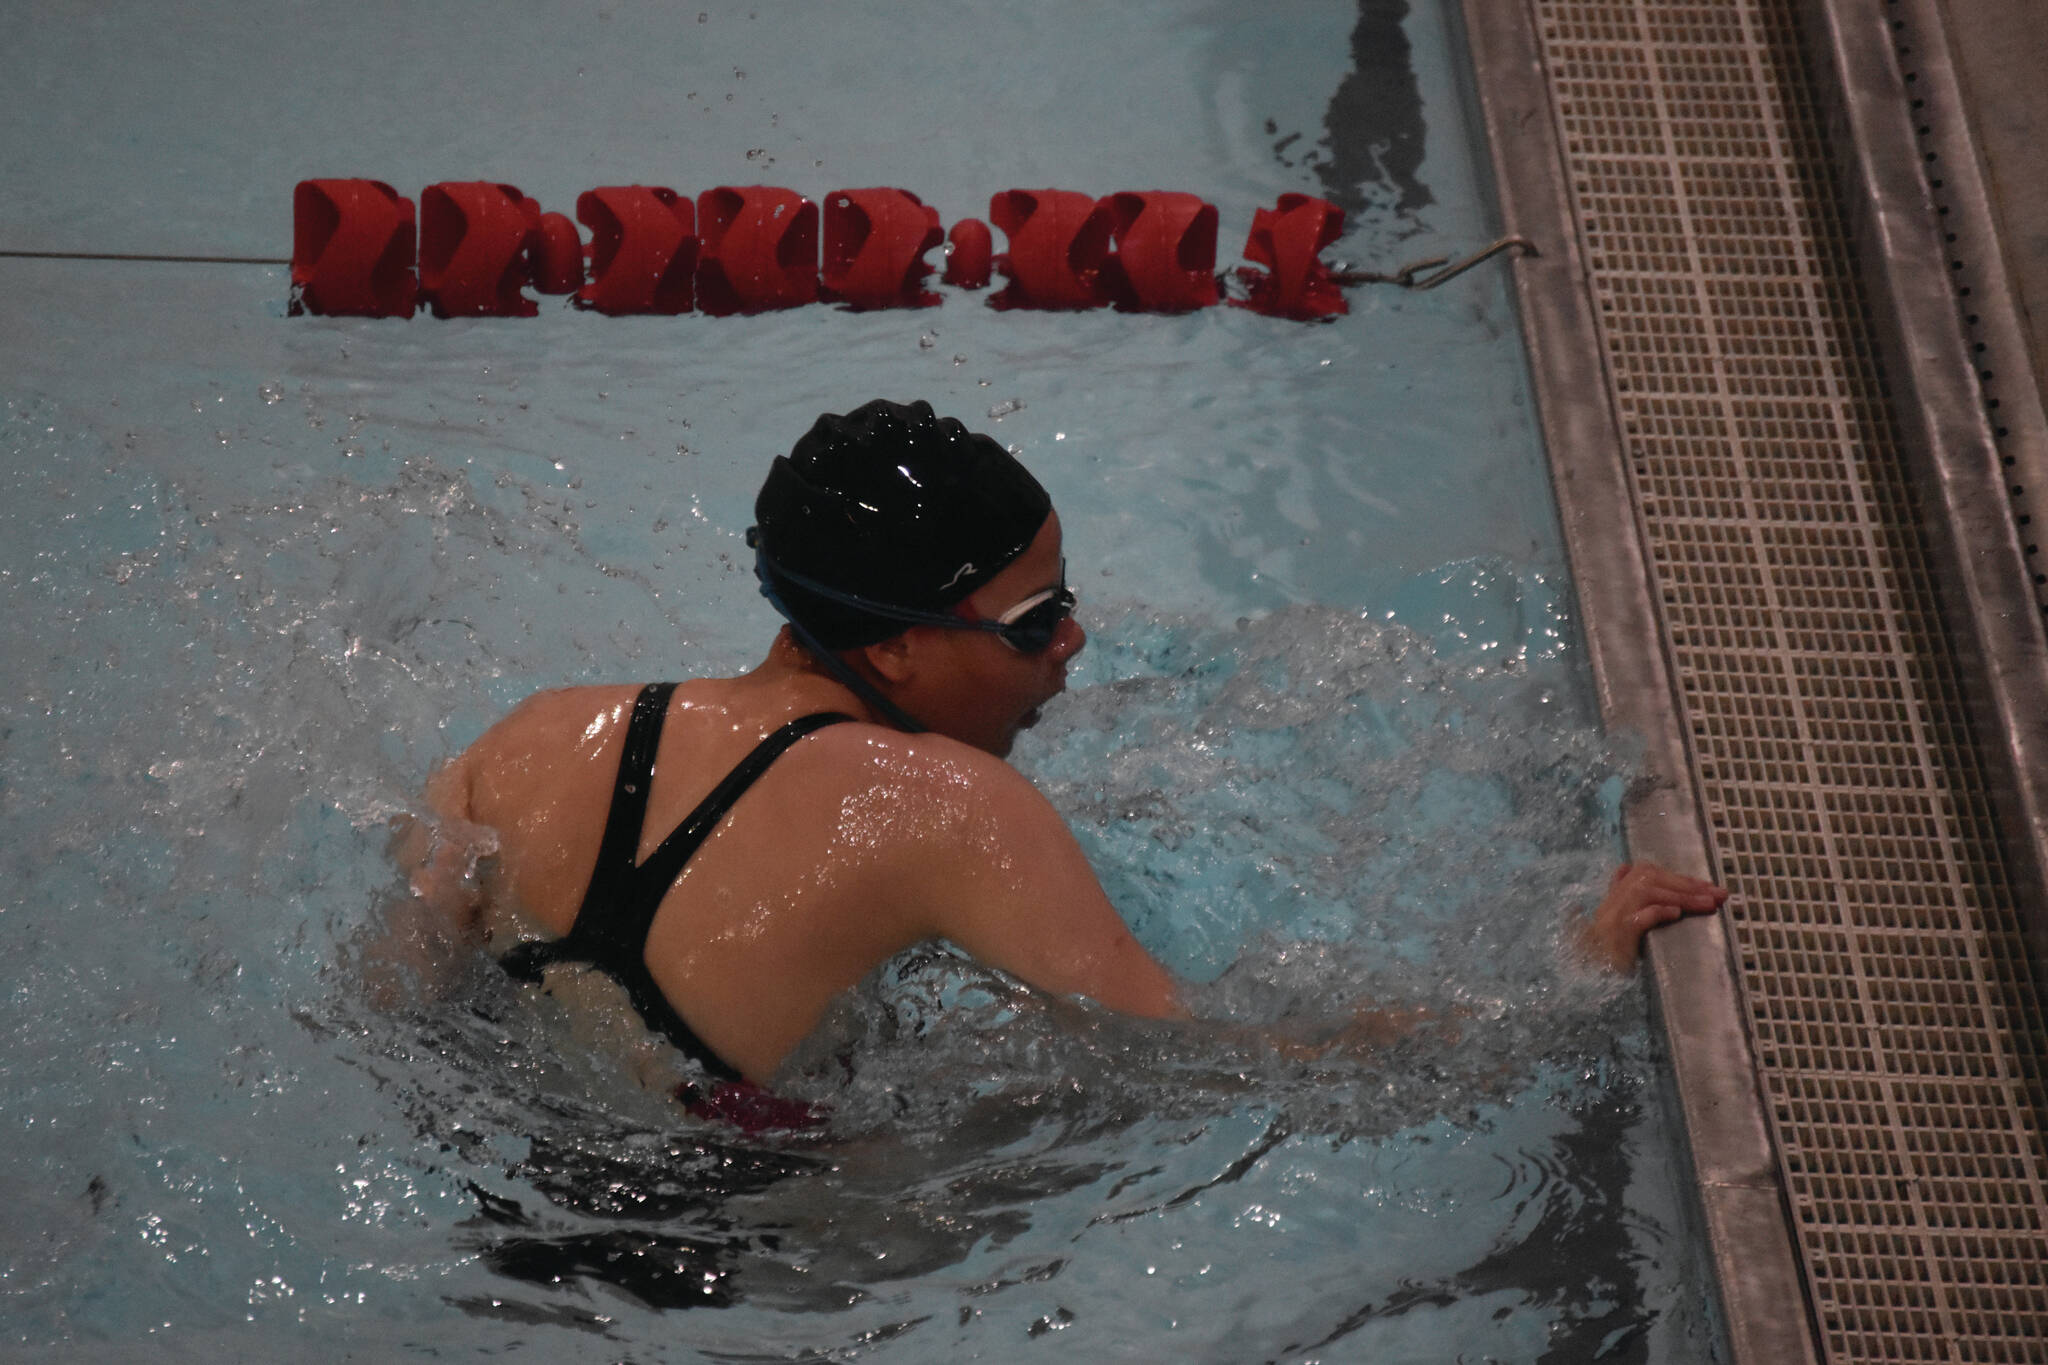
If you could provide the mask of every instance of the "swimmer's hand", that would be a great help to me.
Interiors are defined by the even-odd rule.
[[[1714,913],[1727,898],[1727,891],[1713,883],[1675,873],[1647,861],[1621,865],[1613,875],[1606,897],[1580,928],[1580,945],[1587,956],[1602,966],[1623,974],[1634,968],[1644,933],[1690,914]]]
[[[386,900],[359,949],[358,967],[373,1004],[392,1009],[409,998],[438,993],[454,974],[465,950],[472,949],[487,941],[483,896],[477,881],[477,861],[495,848],[489,831],[459,821],[431,822],[406,814],[392,820],[391,857],[407,875],[406,894]]]

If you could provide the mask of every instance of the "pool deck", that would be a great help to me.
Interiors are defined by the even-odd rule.
[[[1650,955],[1735,1359],[1746,1362],[2025,1359],[2048,1336],[2048,1163],[2040,977],[2048,947],[2048,663],[2036,521],[2048,441],[2040,400],[2048,301],[2048,191],[2031,173],[2048,110],[2039,76],[2048,53],[2048,15],[1924,0],[1746,0],[1712,8],[1650,0],[1467,0],[1465,14],[1507,229],[1538,243],[1513,269],[1590,653],[1609,723],[1645,736],[1652,781],[1626,812],[1634,853],[1721,878],[1736,893],[1725,916],[1660,932]]]

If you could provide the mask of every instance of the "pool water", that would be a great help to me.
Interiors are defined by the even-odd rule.
[[[1504,276],[1485,266],[1432,293],[1361,287],[1346,318],[1305,326],[1223,307],[1184,317],[994,312],[957,290],[931,311],[611,320],[546,304],[531,321],[377,322],[288,317],[282,267],[0,258],[1,805],[5,843],[0,1285],[10,1352],[78,1359],[145,1342],[170,1358],[902,1359],[1707,1360],[1718,1346],[1642,994],[1563,960],[1558,911],[1595,894],[1613,860],[1628,746],[1598,733]],[[1135,930],[1215,1018],[1315,1034],[1361,997],[1460,1016],[1379,1053],[1302,1067],[1226,1031],[1139,1025],[1031,994],[941,953],[894,962],[837,1012],[783,1082],[833,1106],[829,1137],[748,1144],[693,1123],[635,1080],[647,1062],[479,964],[446,1001],[380,1012],[358,988],[353,951],[396,885],[384,842],[430,770],[535,687],[732,671],[755,663],[771,630],[739,541],[764,467],[816,415],[879,395],[925,398],[1018,449],[1060,506],[1091,647],[1017,759],[1066,813]],[[1293,189],[1339,198],[1352,220],[1334,255],[1377,270],[1491,238],[1448,18],[1433,4],[1300,5],[1259,18],[1224,4],[653,6],[529,5],[484,27],[457,5],[327,11],[222,3],[167,27],[139,3],[26,21],[0,65],[40,114],[0,135],[0,165],[30,190],[0,207],[0,245],[14,250],[282,255],[292,182],[308,176],[509,180],[556,209],[598,183],[903,185],[956,220],[1008,187],[1191,189],[1218,204],[1228,262],[1260,206]]]

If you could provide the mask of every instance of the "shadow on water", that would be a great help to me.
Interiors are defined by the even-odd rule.
[[[1548,1153],[1521,1151],[1500,1199],[1513,1204],[1512,1237],[1502,1239],[1489,1254],[1465,1270],[1440,1280],[1404,1284],[1394,1293],[1350,1310],[1324,1338],[1288,1346],[1276,1359],[1314,1355],[1380,1322],[1426,1308],[1446,1308],[1465,1300],[1490,1298],[1550,1310],[1547,1347],[1532,1365],[1574,1365],[1593,1360],[1639,1365],[1649,1360],[1649,1335],[1657,1314],[1644,1304],[1636,1260],[1627,1250],[1626,1228],[1641,1221],[1621,1201],[1629,1176],[1627,1134],[1642,1114],[1633,1098],[1584,1096],[1569,1107],[1573,1125],[1556,1136]]]
[[[1070,1153],[1068,1142],[1116,1126],[1041,1076],[1006,1092],[964,1042],[940,1042],[930,1069],[985,1092],[976,1102],[944,1109],[941,1120],[883,1099],[902,1122],[892,1131],[773,1133],[754,1138],[692,1118],[599,1059],[574,1057],[544,1001],[509,998],[523,992],[478,963],[463,997],[430,1005],[399,1034],[370,1032],[361,1039],[382,1057],[368,1061],[474,1210],[451,1229],[456,1249],[505,1282],[502,1290],[448,1296],[448,1302],[472,1316],[609,1334],[615,1317],[599,1305],[626,1302],[659,1312],[741,1305],[802,1314],[834,1312],[870,1302],[882,1285],[955,1270],[979,1247],[1012,1243],[1030,1230],[1033,1207],[1094,1184],[1111,1168],[1089,1151]],[[940,958],[913,952],[871,983],[870,1000],[917,978]],[[831,1096],[861,1090],[836,1060],[827,1063]],[[909,1044],[916,1022],[876,1026],[894,1044]],[[862,1339],[881,1340],[892,1331],[870,1327]],[[828,1052],[854,1045],[844,1036]]]
[[[1424,158],[1426,132],[1422,100],[1403,23],[1410,11],[1408,0],[1359,0],[1359,17],[1350,39],[1352,66],[1333,93],[1324,118],[1326,156],[1317,159],[1313,168],[1327,196],[1354,219],[1366,213],[1369,201],[1362,187],[1373,183],[1394,192],[1397,211],[1408,216],[1435,202],[1430,188],[1418,177]]]
[[[575,1232],[550,1226],[546,1213],[529,1213],[524,1203],[466,1182],[479,1210],[466,1226],[480,1233],[476,1248],[484,1264],[498,1274],[523,1284],[556,1287],[608,1286],[653,1309],[729,1308],[741,1298],[737,1275],[744,1260],[781,1251],[779,1235],[769,1228],[741,1229],[729,1202],[783,1180],[816,1175],[824,1163],[804,1155],[669,1136],[629,1157],[583,1142],[536,1138],[526,1159],[507,1168],[507,1177],[524,1182],[554,1210],[613,1225]],[[502,1304],[484,1306],[473,1300],[461,1306],[496,1317]]]

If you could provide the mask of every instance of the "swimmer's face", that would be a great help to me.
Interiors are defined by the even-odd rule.
[[[992,632],[960,630],[922,630],[923,645],[934,652],[937,683],[931,700],[911,710],[930,728],[1001,757],[1008,755],[1018,732],[1036,722],[1041,707],[1065,688],[1066,664],[1085,645],[1086,635],[1070,616],[1061,622],[1049,647],[1035,653],[1021,653]],[[965,604],[975,616],[995,620],[1020,603],[1063,583],[1063,537],[1057,513],[1052,513],[1026,551],[968,598]]]

